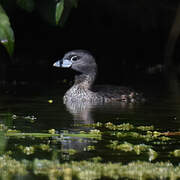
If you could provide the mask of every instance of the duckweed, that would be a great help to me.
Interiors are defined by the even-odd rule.
[[[106,146],[111,149],[116,150],[127,152],[134,152],[138,155],[143,154],[141,153],[145,153],[149,155],[149,160],[151,161],[155,159],[156,159],[156,158],[158,154],[157,152],[153,150],[151,146],[143,144],[134,145],[130,143],[126,142],[125,142],[121,144],[119,144],[119,143],[116,139],[115,141],[111,141],[109,145]]]
[[[150,131],[154,130],[154,126],[139,126],[136,128],[142,131]]]
[[[19,149],[25,154],[28,155],[34,154],[35,152],[35,150],[39,149],[40,150],[50,152],[51,150],[50,145],[46,144],[38,144],[40,145],[27,146],[19,145],[18,148]]]
[[[103,161],[101,160],[103,159],[99,156],[91,158],[88,160],[95,162],[95,163]]]
[[[47,144],[40,144],[39,147],[41,150],[46,151],[50,151],[50,146]]]
[[[5,179],[14,179],[15,176],[24,176],[30,171],[36,176],[47,176],[50,180],[63,179],[68,180],[72,179],[83,180],[91,180],[102,179],[105,177],[111,179],[119,179],[123,178],[128,179],[176,179],[180,178],[180,165],[175,166],[170,162],[160,162],[152,163],[153,160],[159,161],[161,153],[162,144],[167,150],[167,158],[176,159],[180,158],[180,150],[178,149],[172,150],[167,148],[169,144],[174,142],[173,138],[169,137],[171,135],[178,135],[178,131],[176,134],[160,132],[156,130],[154,126],[136,126],[129,123],[124,123],[116,125],[110,122],[104,124],[99,122],[87,125],[75,125],[78,126],[83,126],[88,127],[88,132],[84,131],[80,131],[77,133],[72,133],[68,131],[64,131],[60,133],[54,129],[50,129],[46,131],[48,133],[28,133],[24,133],[18,130],[10,129],[3,124],[0,124],[0,130],[2,134],[2,138],[10,139],[13,138],[17,141],[24,142],[21,138],[29,138],[33,143],[36,139],[38,143],[25,145],[20,144],[16,146],[23,154],[28,155],[24,157],[30,158],[28,156],[34,154],[38,148],[38,153],[44,151],[50,155],[51,154],[53,160],[41,159],[42,160],[36,159],[18,161],[12,158],[14,152],[9,150],[10,153],[3,153],[7,155],[0,156],[0,178]],[[132,155],[144,161],[130,161],[117,163],[113,163],[108,159],[109,163],[102,163],[107,159],[103,159],[103,154],[101,157],[102,149],[101,149],[103,143],[106,153],[113,153],[118,158],[118,154]],[[69,145],[74,144],[81,146],[85,141],[85,145],[82,149],[82,151],[71,148],[71,146],[64,146],[65,149],[59,145],[64,142]],[[70,161],[80,154],[91,154],[90,158],[86,157],[87,161]],[[58,159],[62,159],[64,163],[60,163]],[[13,120],[18,117],[14,114]],[[63,155],[69,158],[58,157]],[[72,140],[76,138],[76,142]],[[33,119],[32,117],[26,119]],[[69,140],[66,142],[62,140]]]
[[[78,152],[74,149],[69,149],[65,151],[68,152],[69,155],[73,155],[77,153]]]
[[[124,165],[120,163],[105,163],[85,161],[81,161],[79,162],[73,161],[69,163],[62,163],[62,164],[57,161],[43,160],[35,159],[33,162],[25,160],[21,162],[17,161],[13,159],[8,156],[0,156],[0,177],[6,179],[12,179],[16,176],[24,176],[27,174],[29,167],[33,171],[34,175],[42,175],[46,176],[51,180],[60,178],[67,179],[73,179],[75,176],[77,180],[90,180],[103,179],[103,177],[114,179],[126,178],[131,179],[176,179],[180,178],[180,166],[175,166],[169,162],[162,162],[152,163],[141,161],[135,161]]]
[[[54,179],[61,177],[65,179],[68,175],[72,180],[74,176],[75,178],[79,180],[90,180],[103,179],[103,177],[114,179],[126,178],[131,179],[175,179],[180,178],[180,166],[172,166],[174,165],[168,162],[162,163],[164,162],[150,163],[141,161],[137,161],[126,164],[128,165],[123,165],[120,163],[103,163],[86,161],[82,161],[78,162],[72,161],[71,163],[59,164],[58,162],[54,162],[46,160],[40,160],[36,159],[33,164],[34,164],[34,173],[37,175],[45,175],[49,177],[54,177]],[[68,171],[69,173],[66,172]]]
[[[95,150],[95,146],[90,145],[85,148],[84,147],[84,151],[91,151]]]
[[[170,154],[176,157],[180,157],[180,149],[177,149],[172,152],[170,152]]]
[[[128,131],[134,129],[134,126],[133,125],[128,123],[124,123],[119,125],[114,125],[113,123],[109,122],[105,124],[105,126],[107,129],[114,130]]]
[[[26,155],[30,155],[34,153],[34,149],[35,150],[33,146],[26,146],[28,147],[24,147],[22,150]]]
[[[82,126],[85,127],[98,128],[103,127],[104,124],[100,122],[96,122],[98,123],[86,124],[81,125],[83,124],[74,124],[75,128],[76,127]]]
[[[97,130],[92,130],[88,133],[87,133],[83,131],[82,131],[79,133],[65,133],[61,135],[65,137],[70,137],[85,138],[96,139],[101,140],[101,131]]]
[[[51,129],[47,131],[51,134],[55,134],[56,133],[55,129]]]
[[[28,173],[26,165],[21,162],[11,158],[12,157],[10,157],[6,155],[2,155],[4,156],[0,156],[0,176],[2,179],[6,179],[6,180],[10,179],[14,179],[15,176],[23,176],[27,174]]]
[[[107,147],[108,147],[114,150],[119,150],[127,152],[129,152],[133,150],[133,145],[127,142],[125,142],[122,144],[118,144],[118,141],[112,141],[112,144],[108,145]]]

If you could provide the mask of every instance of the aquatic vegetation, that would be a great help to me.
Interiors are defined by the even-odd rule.
[[[15,132],[8,132],[4,134],[8,137],[21,138],[29,137],[42,138],[47,138],[57,136],[61,136],[59,134],[55,134],[45,133],[29,133]]]
[[[78,133],[70,133],[66,132],[62,134],[61,133],[61,137],[71,137],[84,138],[88,138],[101,140],[101,138],[102,132],[99,130],[93,129],[95,130],[90,130],[90,132],[81,131]]]
[[[50,146],[47,144],[40,144],[39,147],[41,150],[46,151],[50,151]]]
[[[155,150],[152,149],[152,146],[147,145],[143,144],[134,145],[130,143],[126,142],[125,142],[121,144],[116,140],[114,141],[110,141],[110,144],[107,145],[107,147],[113,150],[115,150],[127,152],[133,152],[137,154],[138,155],[145,153],[149,156],[149,160],[151,161],[157,158],[158,154]]]
[[[78,152],[74,149],[66,149],[68,150],[63,150],[70,155],[73,155],[77,153]]]
[[[28,172],[27,168],[25,164],[10,157],[6,155],[2,155],[4,156],[0,156],[0,175],[1,179],[5,179],[9,180],[10,179],[14,179],[14,177],[19,176],[23,176],[27,174],[28,174]]]
[[[40,143],[42,144],[38,144],[30,146],[26,146],[20,145],[16,147],[21,150],[24,154],[29,155],[34,154],[36,150],[40,150],[48,152],[52,151],[51,150],[51,148],[49,144],[44,144]]]
[[[172,152],[170,152],[170,155],[172,155],[176,157],[180,157],[180,149],[176,149]]]
[[[21,149],[24,154],[29,155],[33,154],[35,150],[36,149],[32,146],[27,146],[25,147],[21,145],[20,144],[19,149]]]
[[[3,125],[5,124],[0,124],[0,131],[4,131],[8,129],[7,126]]]
[[[114,130],[128,131],[134,129],[134,126],[133,125],[128,123],[124,123],[119,125],[114,125],[113,123],[109,122],[105,124],[105,126],[107,129]]]
[[[47,131],[51,134],[55,134],[56,133],[55,129],[51,129]]]
[[[96,129],[91,129],[93,130],[90,130],[89,134],[100,136],[102,135],[102,132],[100,130]]]
[[[59,163],[59,161],[43,160],[36,159],[32,162],[30,161],[24,160],[20,162],[13,159],[8,156],[0,156],[0,177],[3,177],[7,179],[11,179],[13,177],[18,175],[23,176],[27,174],[29,167],[36,176],[41,175],[47,176],[50,180],[59,179],[57,178],[71,179],[75,178],[79,180],[90,180],[103,179],[103,177],[114,179],[126,178],[131,179],[176,179],[180,178],[180,166],[175,166],[169,162],[162,162],[152,163],[141,161],[135,161],[124,165],[120,163],[104,163],[87,161],[83,161],[77,162],[78,161],[73,161],[69,163]]]
[[[97,122],[92,124],[76,124],[77,129],[82,126],[82,130],[72,132],[67,130],[57,130],[53,128],[51,129],[36,133],[24,132],[20,131],[13,126],[9,126],[2,123],[0,126],[1,137],[6,141],[5,146],[8,140],[15,140],[16,144],[12,144],[7,151],[1,151],[2,156],[0,156],[0,168],[4,169],[5,171],[0,171],[0,178],[12,179],[16,176],[23,176],[32,172],[34,176],[46,176],[49,180],[63,179],[92,180],[108,178],[113,179],[175,179],[180,178],[180,165],[175,165],[169,160],[177,160],[180,156],[180,150],[169,148],[169,145],[175,143],[175,137],[170,137],[172,133],[161,132],[153,126],[136,126],[130,123],[113,124],[112,122],[104,123]],[[11,113],[10,117],[14,122],[19,118],[30,121],[37,118],[33,116],[23,116],[25,117],[15,116],[13,118]],[[161,152],[165,149],[164,157],[165,155],[169,162],[161,162]],[[22,156],[24,159],[18,161],[12,158],[16,156],[16,151],[18,151],[18,155]],[[47,154],[49,159],[45,158],[39,158],[38,154]],[[20,167],[20,169],[14,170],[11,171],[11,164],[14,164],[15,168]],[[122,161],[120,156],[127,156],[128,160]],[[2,163],[6,158],[7,163],[6,165]],[[83,155],[87,159],[83,160]],[[155,159],[157,162],[152,163]],[[26,142],[28,139],[28,145]],[[116,162],[116,156],[118,160]],[[133,162],[131,159],[133,156]],[[6,175],[5,172],[10,175]]]
[[[103,159],[99,156],[91,158],[90,157],[89,161],[95,162],[95,163],[103,161],[101,160]]]
[[[109,132],[110,134],[115,136],[120,139],[121,138],[127,138],[140,139],[145,141],[148,142],[156,140],[159,140],[160,143],[164,143],[164,141],[168,141],[172,139],[171,138],[163,136],[162,137],[160,132],[158,136],[156,131],[155,136],[153,132],[149,131],[146,132],[146,134],[142,134],[144,133],[129,131],[131,132],[127,131],[129,132],[121,132],[117,131],[119,132]]]
[[[175,166],[169,162],[162,162],[152,163],[141,161],[135,161],[124,165],[121,163],[104,163],[88,161],[73,161],[69,163],[59,163],[59,161],[43,160],[36,159],[32,162],[30,161],[24,160],[20,162],[13,159],[8,156],[0,156],[0,178],[4,177],[6,179],[11,179],[17,175],[21,176],[25,176],[30,168],[35,176],[42,175],[47,176],[50,180],[59,179],[57,178],[71,179],[75,178],[79,180],[90,180],[103,179],[103,177],[114,179],[124,178],[133,179],[176,179],[180,178],[180,166]]]
[[[79,123],[74,124],[74,127],[81,127],[79,126],[88,127],[95,128],[99,128],[104,126],[104,124],[100,122],[96,122],[98,123],[85,124],[81,125],[83,124],[77,124]]]
[[[170,163],[168,162],[162,163],[164,162],[150,163],[141,161],[137,161],[129,163],[126,165],[124,165],[120,163],[104,163],[85,161],[81,161],[79,162],[73,161],[70,163],[65,163],[61,164],[57,161],[52,161],[35,159],[33,163],[33,170],[34,174],[39,175],[45,175],[49,177],[49,179],[65,178],[69,177],[69,179],[73,179],[74,178],[80,180],[90,180],[103,179],[103,177],[114,179],[126,178],[131,179],[175,179],[180,178],[180,166],[174,166]]]
[[[84,147],[84,151],[91,151],[95,150],[95,146],[90,145],[85,148]]]
[[[154,126],[150,125],[152,126],[141,126],[135,127],[139,130],[144,131],[153,131],[154,130]]]
[[[99,128],[98,130],[98,133],[102,135],[105,134],[106,134],[117,137],[118,139],[127,138],[140,139],[147,142],[158,140],[159,140],[159,143],[164,143],[164,141],[168,141],[172,139],[171,138],[166,136],[165,135],[163,132],[153,131],[154,130],[154,126],[133,126],[132,124],[128,123],[124,123],[116,125],[110,122],[103,124],[99,122],[93,124],[77,125],[76,123],[76,126],[82,126],[95,128]],[[97,130],[91,130],[93,131],[97,131]],[[105,127],[105,131],[104,129]],[[156,141],[155,143],[157,143]],[[108,131],[109,130],[111,131]]]

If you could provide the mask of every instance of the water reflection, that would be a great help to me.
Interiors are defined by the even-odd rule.
[[[73,115],[74,123],[78,123],[89,124],[94,122],[93,118],[91,114],[91,109],[93,108],[93,104],[92,104],[88,102],[81,102],[83,101],[77,102],[67,101],[63,103],[66,105],[66,109]]]
[[[100,111],[104,111],[104,112],[108,110],[109,109],[116,109],[117,111],[121,111],[129,109],[133,109],[133,107],[137,105],[137,104],[122,102],[114,102],[108,103],[90,102],[78,101],[74,102],[70,101],[64,101],[65,106],[66,104],[66,109],[73,115],[74,123],[76,123],[89,124],[94,123],[93,115],[92,114],[92,110],[95,109]]]
[[[73,134],[74,133],[84,130],[82,131],[89,131],[93,129],[92,127],[87,126],[83,126],[83,125],[87,124],[91,124],[96,122],[95,118],[97,118],[93,116],[93,111],[96,110],[103,112],[103,113],[108,111],[110,109],[114,109],[116,112],[129,110],[133,108],[135,104],[131,104],[123,102],[103,103],[95,102],[95,103],[79,101],[74,102],[70,101],[64,101],[64,103],[68,112],[73,115],[74,125],[78,124],[78,126],[74,126],[74,128],[72,130]],[[87,149],[87,147],[94,144],[95,142],[94,140],[90,139],[83,138],[83,141],[76,137],[72,138],[73,137],[66,137],[62,142],[61,140],[62,148],[66,150],[69,149],[74,149],[80,153],[81,151],[81,156],[84,149]],[[87,153],[86,151],[86,157],[82,157],[84,158],[88,158]],[[69,158],[66,154],[66,158],[68,159]],[[81,123],[82,126],[80,126]]]

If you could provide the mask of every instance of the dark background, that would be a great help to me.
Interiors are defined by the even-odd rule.
[[[144,80],[148,68],[159,64],[163,64],[164,49],[167,41],[169,32],[175,15],[178,1],[160,0],[148,0],[144,1],[136,0],[80,0],[77,8],[73,8],[65,24],[61,27],[53,26],[43,19],[38,12],[29,13],[17,7],[15,10],[9,12],[10,21],[15,34],[15,52],[13,58],[10,59],[3,48],[1,46],[1,68],[1,75],[0,79],[9,82],[17,81],[18,82],[24,81],[30,83],[53,83],[66,79],[73,80],[72,72],[66,69],[57,69],[52,67],[53,62],[63,57],[64,53],[73,49],[85,49],[90,51],[96,58],[99,71],[97,81],[99,83],[104,83],[127,84],[139,81],[146,81],[147,79]],[[178,57],[178,44],[174,55]]]

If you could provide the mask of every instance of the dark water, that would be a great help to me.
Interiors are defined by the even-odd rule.
[[[55,129],[57,133],[61,134],[63,130],[69,130],[69,132],[77,133],[81,131],[88,131],[94,128],[84,126],[83,124],[88,124],[100,122],[103,123],[111,122],[115,124],[129,123],[135,126],[149,126],[153,125],[156,129],[162,132],[172,131],[179,131],[180,123],[180,96],[176,93],[171,93],[166,89],[162,88],[157,91],[149,90],[149,88],[144,88],[145,93],[147,92],[148,97],[146,102],[142,104],[127,105],[127,104],[116,103],[101,105],[91,105],[83,103],[73,104],[64,104],[62,98],[64,93],[67,88],[65,87],[61,87],[53,91],[47,91],[40,94],[30,95],[31,93],[20,95],[0,95],[0,121],[9,127],[7,128],[19,130],[22,132],[29,132],[33,133],[38,132],[47,132],[51,129]],[[28,139],[20,139],[12,138],[8,139],[7,145],[6,149],[14,152],[13,156],[18,159],[46,158],[51,159],[53,155],[53,152],[49,153],[38,151],[32,155],[23,154],[19,149],[19,145],[28,146],[36,145],[41,143],[48,144],[55,150],[64,149],[74,149],[78,152],[72,159],[81,160],[96,156],[101,156],[104,160],[119,161],[126,161],[137,160],[139,157],[130,156],[126,154],[122,155],[117,158],[117,154],[112,155],[112,151],[106,149],[106,144],[111,140],[107,137],[100,141],[85,139],[80,141],[79,138],[73,138],[67,137],[63,139],[55,139],[57,140],[54,144],[46,140]],[[180,145],[178,136],[170,145],[168,144],[159,150],[163,152],[163,148],[169,151],[172,149],[169,147],[173,145],[174,150]],[[18,117],[9,122],[4,114],[7,113],[13,114]],[[97,151],[90,152],[85,150],[89,145],[95,145],[97,150]],[[69,161],[70,157],[66,153],[57,158]],[[28,116],[35,116],[34,121],[24,117]],[[163,156],[164,160],[168,160],[168,157]],[[50,100],[54,101],[51,103],[48,101]]]

